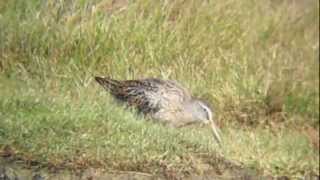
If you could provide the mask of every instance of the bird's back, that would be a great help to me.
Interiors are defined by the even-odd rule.
[[[101,85],[108,91],[117,99],[126,103],[130,106],[134,106],[141,112],[148,114],[154,114],[160,111],[173,111],[180,108],[183,103],[191,99],[191,97],[188,91],[176,82],[169,80],[164,80],[152,78],[147,79],[135,80],[128,80],[120,81],[107,78],[95,77],[96,81]]]

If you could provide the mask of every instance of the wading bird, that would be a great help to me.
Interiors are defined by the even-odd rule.
[[[150,116],[151,118],[174,127],[180,127],[188,124],[197,123],[201,123],[210,124],[212,129],[215,140],[220,144],[221,140],[218,129],[213,120],[213,112],[205,103],[191,96],[189,92],[175,81],[152,78],[136,80],[114,80],[109,78],[99,77],[95,77],[95,80],[116,99],[130,106],[135,108],[146,116]]]

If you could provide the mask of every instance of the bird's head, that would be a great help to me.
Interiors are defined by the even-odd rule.
[[[211,126],[213,132],[214,138],[218,143],[220,146],[221,144],[221,138],[219,133],[220,131],[216,125],[214,121],[214,114],[212,110],[207,104],[202,101],[198,100],[193,100],[188,107],[189,111],[191,111],[193,117],[196,121],[200,121],[201,123],[208,124]]]

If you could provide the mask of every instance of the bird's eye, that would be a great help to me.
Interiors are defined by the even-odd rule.
[[[206,120],[210,120],[211,116],[211,112],[209,108],[205,105],[203,103],[199,102],[201,109],[204,115]]]
[[[211,119],[210,118],[209,112],[206,110],[205,109],[206,119],[207,120]]]

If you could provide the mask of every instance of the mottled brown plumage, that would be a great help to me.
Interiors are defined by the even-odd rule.
[[[114,80],[109,78],[95,77],[95,80],[109,92],[118,100],[128,105],[129,106],[137,108],[139,112],[143,113],[144,115],[149,116],[156,120],[170,125],[174,127],[178,127],[193,123],[211,123],[215,138],[219,143],[221,140],[218,131],[213,121],[213,114],[210,108],[204,103],[191,96],[189,92],[175,81],[152,78],[136,80],[123,80],[125,81]]]

